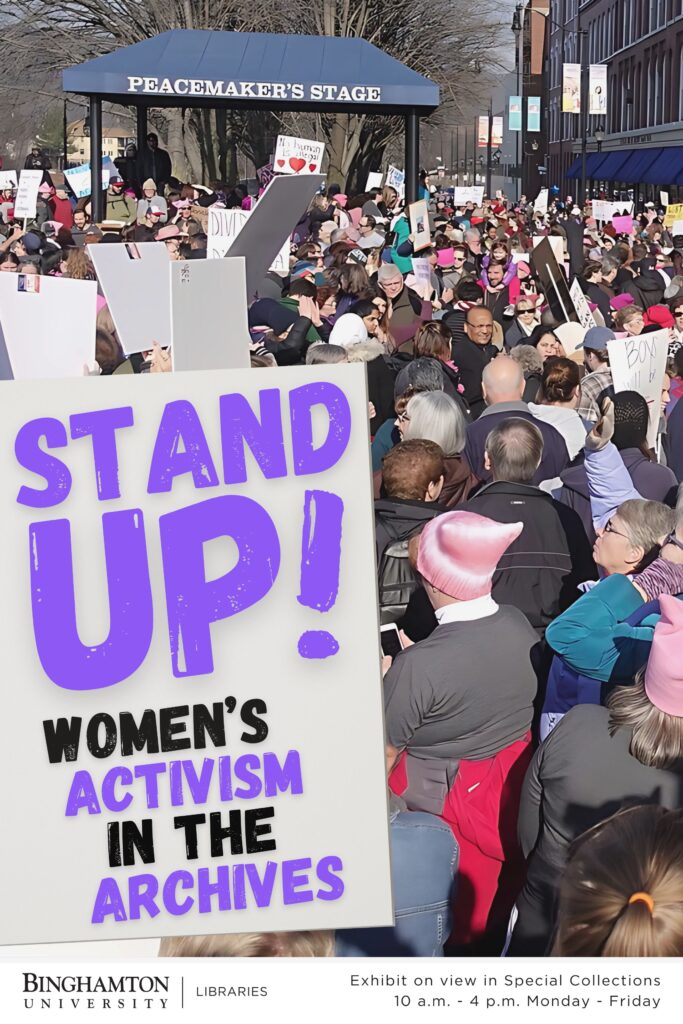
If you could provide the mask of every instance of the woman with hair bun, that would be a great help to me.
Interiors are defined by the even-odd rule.
[[[550,424],[561,433],[564,439],[572,461],[583,448],[585,443],[587,428],[576,411],[580,400],[580,386],[581,372],[579,367],[574,361],[567,358],[551,357],[543,363],[543,375],[540,389],[536,402],[529,402],[529,409],[535,417]]]
[[[558,927],[552,956],[630,957],[680,957],[683,953],[683,812],[666,810],[657,806],[641,806],[622,811],[587,832],[575,843],[561,885]]]

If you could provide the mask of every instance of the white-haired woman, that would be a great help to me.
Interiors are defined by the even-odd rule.
[[[403,427],[403,440],[419,438],[429,440],[439,445],[445,456],[444,462],[446,470],[443,488],[439,500],[440,504],[452,508],[465,502],[479,481],[462,456],[466,438],[466,421],[459,406],[452,397],[441,391],[418,393],[409,402],[404,414]]]

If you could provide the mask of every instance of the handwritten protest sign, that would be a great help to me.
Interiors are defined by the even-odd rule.
[[[483,200],[484,190],[484,186],[473,186],[469,187],[457,186],[454,189],[453,201],[455,206],[460,206],[470,202],[480,206]]]
[[[592,327],[596,326],[594,318],[587,301],[584,293],[577,278],[574,278],[570,287],[569,293],[580,324],[586,330]]]
[[[4,841],[0,846],[0,943],[14,943],[390,925],[392,917],[377,604],[373,573],[359,574],[356,566],[374,561],[365,369],[358,365],[282,368],[274,378],[248,370],[109,377],[96,381],[0,382],[0,500],[5,549],[0,609],[4,662],[0,739],[5,765],[12,769],[0,791]],[[350,749],[354,768],[340,776],[338,752]]]
[[[78,198],[83,198],[91,195],[91,170],[90,163],[85,163],[74,168],[64,170],[64,175],[74,195]],[[101,172],[102,176],[101,181],[103,190],[108,187],[110,175],[110,170],[103,167]]]
[[[20,173],[18,188],[14,206],[14,214],[16,218],[25,218],[30,219],[36,217],[38,191],[44,174],[43,170],[28,170],[24,169]]]
[[[683,220],[683,204],[673,204],[667,206],[666,212],[664,216],[664,226],[671,229],[676,222]]]
[[[386,176],[385,186],[394,188],[401,199],[405,194],[405,172],[391,165],[389,165]]]
[[[229,209],[219,209],[209,206],[208,213],[208,227],[207,258],[223,258],[249,217],[249,212],[238,208]]]
[[[16,189],[18,185],[17,172],[14,170],[8,170],[6,171],[0,171],[0,189],[3,190],[11,188]]]
[[[323,142],[279,135],[277,141],[273,164],[275,172],[283,174],[305,174],[320,173],[325,146]]]
[[[647,400],[649,411],[648,446],[654,447],[656,440],[661,411],[661,392],[666,368],[669,340],[668,328],[655,332],[608,342],[608,349],[613,382],[616,393],[627,390],[637,391]]]
[[[633,201],[619,202],[611,202],[600,200],[593,200],[591,209],[593,217],[597,220],[603,222],[611,221],[614,216],[633,214],[634,206]]]
[[[381,171],[379,172],[369,172],[367,177],[365,189],[366,192],[382,187],[383,175]]]

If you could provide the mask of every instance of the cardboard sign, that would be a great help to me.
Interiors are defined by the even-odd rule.
[[[17,172],[14,170],[8,170],[6,171],[0,171],[0,190],[3,190],[11,188],[16,189],[18,186]]]
[[[633,216],[612,216],[612,223],[617,233],[630,234],[633,228]]]
[[[64,171],[64,175],[74,195],[78,198],[83,198],[91,195],[91,172],[90,163],[85,163],[74,168],[68,169]],[[110,172],[103,167],[102,172],[102,189],[105,190],[108,186],[109,182]]]
[[[238,208],[224,209],[208,207],[208,225],[207,258],[211,259],[224,257],[249,217],[250,212]]]
[[[578,317],[571,299],[567,284],[554,253],[549,238],[544,238],[531,251],[530,260],[534,273],[540,280],[549,305],[556,322],[577,321]]]
[[[274,172],[281,174],[319,174],[321,169],[325,146],[323,142],[278,135],[275,154],[273,162]]]
[[[591,311],[588,303],[577,278],[574,278],[570,287],[569,293],[580,324],[585,330],[595,326],[595,320]]]
[[[0,382],[0,497],[4,547],[0,617],[5,665],[0,740],[7,775],[0,791],[2,906],[0,944],[181,935],[390,926],[392,915],[378,611],[374,573],[357,571],[375,560],[365,367],[354,364],[335,366],[110,377],[50,383]],[[340,786],[338,752],[347,749],[353,736],[353,766]]]
[[[671,230],[672,237],[675,237],[679,235],[683,235],[683,220],[678,220],[673,223]]]
[[[156,340],[162,348],[171,345],[169,255],[165,245],[155,242],[109,245],[88,245],[87,249],[115,325],[117,334],[126,355],[150,350]],[[201,310],[195,310],[198,332],[202,319]]]
[[[93,363],[95,356],[97,286],[95,282],[45,276],[14,274],[0,274],[0,320],[5,347],[15,380],[57,379],[83,376],[85,363]]]
[[[380,170],[380,172],[369,172],[367,178],[365,188],[365,192],[368,192],[374,189],[382,188],[383,174]]]
[[[423,199],[409,205],[408,208],[411,235],[413,235],[413,251],[418,252],[431,246],[431,235],[429,221],[427,201]]]
[[[671,205],[668,205],[664,218],[664,227],[671,228],[677,222],[683,220],[683,204],[675,204]]]
[[[25,169],[20,171],[18,189],[14,205],[14,216],[19,219],[25,218],[30,219],[36,217],[38,191],[45,171],[39,170],[29,170]]]
[[[236,238],[227,251],[228,256],[243,256],[246,261],[246,274],[247,294],[249,301],[254,297],[265,275],[283,249],[299,219],[324,180],[321,176],[308,174],[299,176],[276,176],[268,186]]]
[[[669,193],[664,191],[660,191],[660,203],[662,207],[666,208],[669,204]]]
[[[647,400],[649,412],[649,422],[647,439],[649,447],[654,448],[656,441],[661,414],[661,399],[662,387],[665,374],[670,339],[668,329],[664,329],[651,333],[607,342],[614,388],[616,393],[627,390],[637,391]]]
[[[477,206],[481,205],[483,200],[484,190],[484,186],[473,186],[469,187],[455,186],[453,192],[453,200],[454,206],[463,206],[470,201]]]
[[[250,336],[248,331],[244,258],[180,261],[170,262],[171,331],[173,370],[240,369],[250,367]],[[204,328],[199,338],[197,328],[197,310],[201,310],[201,322]]]

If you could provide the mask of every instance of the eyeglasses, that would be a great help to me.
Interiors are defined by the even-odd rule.
[[[679,540],[676,535],[675,531],[672,531],[666,538],[662,544],[662,548],[669,544],[672,544],[682,551],[683,551],[683,541]]]
[[[612,533],[620,536],[630,541],[630,538],[624,533],[615,529],[612,524],[611,518],[607,523],[604,529],[604,533]]]
[[[674,313],[675,318],[679,318],[683,317],[683,310],[679,310]]]

